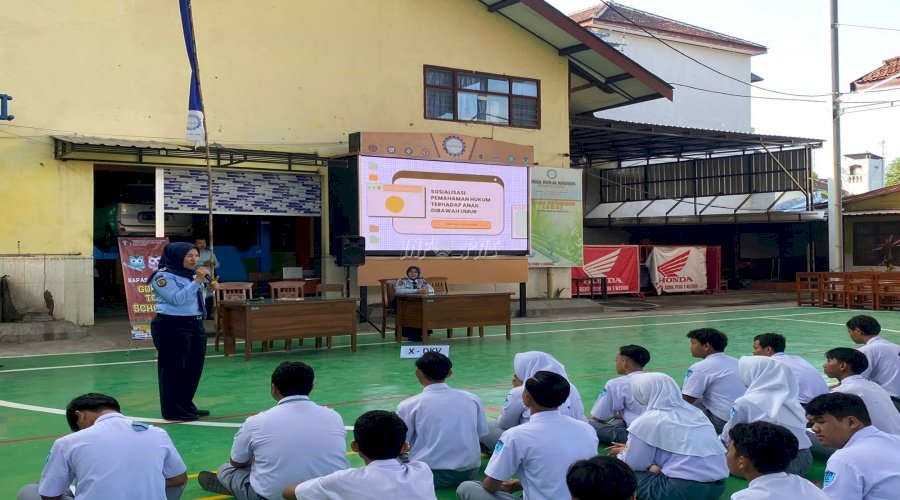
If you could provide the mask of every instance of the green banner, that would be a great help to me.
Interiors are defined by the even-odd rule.
[[[577,267],[583,265],[583,227],[582,170],[563,168],[530,167],[530,199],[531,215],[529,267]]]

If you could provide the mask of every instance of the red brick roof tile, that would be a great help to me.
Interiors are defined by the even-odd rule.
[[[894,81],[883,85],[879,88],[888,88],[900,86],[900,78],[896,78],[900,73],[900,56],[883,60],[883,65],[869,73],[855,80],[851,84],[851,91],[863,90],[893,77]]]

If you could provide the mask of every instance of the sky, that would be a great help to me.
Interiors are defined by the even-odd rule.
[[[831,83],[830,0],[618,0],[620,4],[768,46],[768,53],[752,57],[752,71],[765,79],[756,86],[788,93],[821,96],[804,98],[821,102],[794,102],[762,99],[758,97],[789,97],[752,88],[752,125],[757,133],[819,138],[829,140],[815,155],[815,170],[821,177],[829,177],[832,170],[831,139],[831,95]],[[838,24],[889,28],[895,31],[843,26],[839,27],[840,92],[849,92],[849,83],[882,65],[883,60],[900,55],[900,0],[841,0],[839,4]],[[841,120],[842,154],[869,152],[884,156],[887,163],[900,156],[900,88],[892,91],[848,95],[843,98],[847,110]],[[546,0],[553,6],[567,14],[598,4],[601,0]],[[849,112],[854,103],[895,100],[894,106],[886,109]],[[684,64],[693,64],[713,78],[723,78],[686,59]]]

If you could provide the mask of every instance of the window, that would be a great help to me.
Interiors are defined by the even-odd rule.
[[[853,222],[853,229],[854,238],[853,245],[853,266],[880,266],[889,254],[893,263],[897,265],[900,254],[900,246],[889,246],[885,249],[885,242],[893,242],[900,239],[900,222],[886,221],[882,222]]]
[[[472,122],[526,128],[540,128],[539,97],[539,82],[535,80],[426,66],[424,79],[425,93],[425,118],[432,119],[465,122]]]

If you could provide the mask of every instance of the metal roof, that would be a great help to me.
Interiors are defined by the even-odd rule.
[[[702,154],[742,153],[758,151],[789,149],[805,147],[817,148],[822,146],[824,140],[816,139],[692,128],[622,121],[586,116],[572,116],[570,120],[570,153],[573,158],[586,158],[589,164],[655,158],[672,158]]]
[[[673,88],[663,80],[603,41],[543,0],[479,0],[490,11],[503,16],[557,49],[560,56],[568,58],[570,74],[570,96],[569,100],[570,114],[581,114],[664,97],[671,100],[673,96]]]

